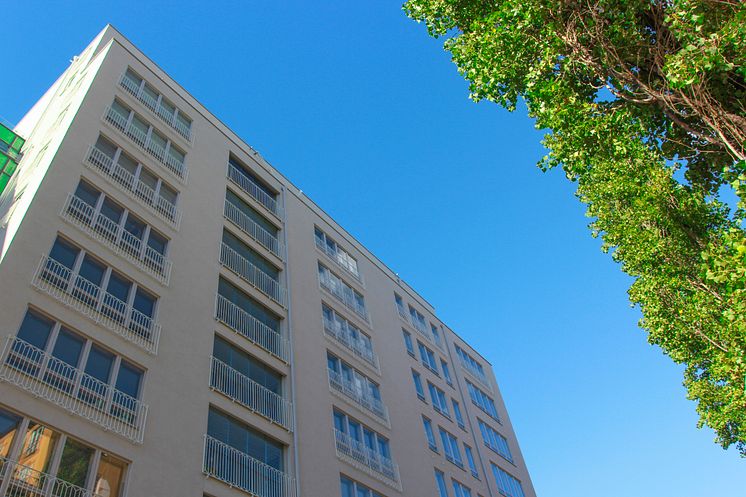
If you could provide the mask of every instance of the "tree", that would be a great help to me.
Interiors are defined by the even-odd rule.
[[[409,17],[425,23],[431,36],[446,38],[445,45],[462,75],[470,82],[471,99],[488,99],[512,111],[522,98],[538,128],[548,130],[543,142],[549,153],[538,163],[544,170],[561,166],[569,179],[577,183],[576,195],[587,207],[592,235],[603,239],[603,247],[634,280],[628,292],[631,302],[642,310],[641,327],[647,332],[649,341],[685,367],[684,384],[700,415],[699,426],[709,426],[716,431],[716,441],[726,448],[733,445],[746,457],[746,156],[746,4],[736,0],[409,0],[403,7]]]

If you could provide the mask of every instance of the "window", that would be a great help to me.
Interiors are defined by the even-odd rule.
[[[327,363],[330,385],[365,408],[372,411],[378,415],[384,417],[386,416],[386,412],[382,402],[379,385],[344,361],[338,358],[330,352],[327,352]]]
[[[414,356],[414,348],[411,333],[403,329],[402,329],[404,341],[406,348],[407,352],[411,355]]]
[[[208,436],[233,448],[240,452],[253,458],[278,470],[283,472],[284,462],[284,446],[263,434],[255,430],[234,418],[211,407],[209,411],[208,422]],[[236,467],[216,460],[209,465],[219,468],[217,472],[225,472],[227,477],[226,481],[232,481],[236,477],[241,463],[239,459],[236,463]],[[218,451],[209,451],[208,453],[217,457]]]
[[[447,383],[451,386],[453,386],[453,383],[448,364],[443,360],[441,359],[440,363],[441,365],[441,369],[443,370],[443,374],[445,378]]]
[[[323,231],[319,228],[315,226],[315,236],[316,246],[319,248],[337,264],[351,274],[357,279],[360,280],[357,260],[341,247]]]
[[[426,327],[425,320],[424,316],[410,305],[409,308],[409,312],[412,324],[421,332],[426,333]]]
[[[229,165],[236,169],[238,173],[249,181],[265,195],[276,201],[278,193],[257,176],[246,166],[233,157],[229,157]]]
[[[434,341],[437,346],[441,348],[443,347],[442,339],[441,336],[440,331],[437,326],[431,323],[430,322],[431,329],[431,333]]]
[[[277,334],[281,334],[281,322],[280,318],[270,311],[260,303],[249,296],[222,277],[219,280],[218,292],[220,296],[226,299],[231,303],[263,325],[268,330]]]
[[[192,120],[148,83],[129,68],[128,68],[121,81],[121,86],[138,99],[161,119],[168,124],[187,140],[191,139],[191,130]]]
[[[499,418],[496,407],[492,398],[491,398],[480,389],[467,380],[466,380],[468,392],[473,404],[475,405],[481,410],[499,422]]]
[[[176,207],[178,195],[178,191],[166,183],[156,174],[126,153],[117,145],[100,134],[87,159],[89,163],[115,181],[117,185],[125,189],[166,217],[169,221],[176,222]]]
[[[226,193],[226,200],[237,209],[256,226],[267,235],[259,234],[258,236],[260,243],[263,236],[269,236],[276,239],[278,237],[279,229],[256,210],[243,200],[231,190],[227,188]]]
[[[380,458],[390,462],[391,457],[389,444],[389,440],[341,411],[334,409],[333,416],[334,428],[338,434],[337,440],[341,439],[354,446],[355,450],[359,450],[362,446]]]
[[[455,347],[458,356],[463,366],[469,371],[474,374],[480,379],[486,382],[486,377],[483,366],[478,362],[469,354],[462,349],[457,345]]]
[[[421,376],[417,371],[412,370],[412,374],[415,387],[417,395],[420,399],[425,400],[425,396],[421,378]]]
[[[432,403],[435,410],[448,417],[450,417],[445,392],[432,384],[433,383],[428,382],[428,387]]]
[[[141,337],[149,340],[154,327],[153,321],[157,298],[134,282],[123,276],[81,249],[62,238],[58,237],[55,242],[41,274],[41,279],[52,286],[69,294],[85,305],[94,309],[116,324],[127,327]],[[105,215],[119,215],[112,207]]]
[[[494,464],[491,464],[492,471],[497,483],[500,493],[508,497],[525,497],[520,481],[499,467]]]
[[[65,488],[71,494],[100,494],[100,489],[107,488],[109,497],[121,497],[121,491],[126,465],[114,457],[40,423],[4,410],[0,408],[0,457],[6,459],[4,465],[10,471],[14,471],[15,478],[10,480],[7,490],[7,495],[36,495],[42,485],[54,478],[61,480],[55,487]],[[87,486],[89,472],[96,475]],[[114,465],[120,470],[114,472],[107,469]],[[20,443],[14,444],[14,439],[18,439]],[[10,448],[17,444],[12,453]]]
[[[433,432],[432,423],[430,419],[423,416],[422,419],[425,433],[429,448],[437,452],[437,446],[434,434]]]
[[[452,400],[452,404],[455,417],[458,424],[461,428],[465,429],[465,424],[462,413],[460,409],[460,405],[459,404],[455,399],[450,399]]]
[[[439,428],[439,432],[444,449],[444,453],[447,460],[461,467],[463,466],[463,464],[461,456],[457,438],[442,428]]]
[[[470,470],[472,474],[475,478],[479,478],[479,473],[478,473],[473,454],[472,448],[464,443],[464,448],[467,460]]]
[[[439,497],[449,497],[448,494],[444,474],[442,471],[435,469],[435,478],[439,493]]]
[[[439,375],[436,359],[433,351],[423,344],[417,340],[417,344],[421,360],[423,365],[435,373]]]
[[[260,361],[216,335],[214,338],[213,355],[216,359],[228,366],[245,377],[250,379],[275,394],[282,396],[282,375]],[[247,383],[238,381],[232,381],[235,387],[246,391],[246,394],[240,397],[250,397],[251,395],[247,390],[251,387]]]
[[[227,249],[228,257],[237,261],[230,264],[244,268],[242,271],[248,274],[253,274],[252,268],[257,269],[276,284],[279,284],[279,278],[280,270],[256,251],[243,242],[236,236],[229,231],[224,229],[222,237],[222,243]]]
[[[356,326],[327,305],[322,302],[322,313],[325,331],[332,334],[335,339],[374,366],[377,364],[373,350],[372,341],[370,336],[363,332]]]
[[[514,462],[507,439],[504,437],[491,427],[481,420],[478,420],[478,422],[485,446],[497,453],[510,462]]]
[[[395,293],[395,304],[399,315],[405,319],[407,315],[405,310],[403,301],[401,296]]]
[[[368,317],[363,295],[354,289],[325,266],[319,263],[318,270],[320,285],[329,292],[360,317],[367,321]]]
[[[344,476],[340,476],[341,497],[383,497],[382,495],[368,488],[363,485]]]
[[[453,487],[454,491],[454,497],[471,497],[471,490],[456,480],[452,480]]]

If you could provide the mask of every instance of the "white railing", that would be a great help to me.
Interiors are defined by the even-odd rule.
[[[111,180],[128,195],[137,200],[143,201],[148,208],[178,229],[181,218],[181,213],[174,204],[159,195],[149,186],[138,179],[130,172],[119,165],[114,163],[113,159],[91,144],[85,163]]]
[[[167,155],[164,148],[149,139],[149,136],[128,122],[128,117],[121,115],[110,107],[108,107],[104,115],[104,119],[135,142],[140,148],[154,157],[171,172],[184,181],[187,179],[188,172],[183,162],[176,159],[172,155]]]
[[[343,284],[336,280],[334,278],[327,270],[319,273],[320,286],[330,293],[351,310],[366,322],[369,322],[369,315],[364,305],[359,303],[355,298],[350,288],[347,292]]]
[[[157,351],[161,326],[150,317],[143,314],[132,307],[81,276],[73,273],[70,269],[50,257],[42,256],[32,282],[35,287],[53,297],[64,305],[73,309],[154,355]]]
[[[286,306],[287,298],[287,294],[285,288],[276,280],[261,270],[250,261],[234,250],[225,243],[221,243],[220,258],[220,262],[227,268],[231,270],[257,289],[282,306]]]
[[[334,391],[339,392],[359,406],[372,413],[385,422],[388,422],[388,412],[386,407],[380,399],[377,399],[368,393],[363,391],[359,388],[351,381],[345,378],[340,374],[330,369],[327,369],[330,388]]]
[[[367,447],[363,443],[352,438],[348,435],[334,428],[335,445],[337,456],[341,459],[364,471],[370,475],[399,490],[401,489],[398,466],[391,459],[384,457],[377,452]]]
[[[243,174],[240,170],[229,162],[227,176],[231,181],[243,191],[253,198],[273,214],[282,220],[283,214],[282,209],[276,199],[267,193],[255,182],[247,176]]]
[[[216,319],[222,322],[235,331],[249,340],[285,362],[289,362],[289,342],[282,335],[263,323],[247,312],[226,298],[219,294],[216,295]]]
[[[457,355],[462,369],[483,386],[487,388],[490,391],[492,391],[492,387],[484,374],[458,354]]]
[[[330,248],[323,240],[318,237],[315,237],[316,246],[337,266],[342,269],[361,284],[365,284],[362,277],[358,270],[352,270],[341,255]]]
[[[86,419],[104,428],[137,443],[142,443],[145,423],[148,407],[140,401],[56,358],[50,354],[14,336],[8,336],[1,355],[0,379]]]
[[[353,337],[349,331],[345,327],[334,322],[323,316],[323,325],[326,335],[329,336],[349,350],[355,355],[367,362],[377,370],[379,369],[379,362],[377,356],[361,341]]]
[[[253,380],[215,357],[212,357],[210,387],[220,392],[236,402],[290,431],[294,429],[292,403]]]
[[[176,118],[176,113],[170,114],[166,108],[159,102],[143,91],[139,84],[128,78],[125,71],[120,81],[120,86],[137,99],[154,114],[180,134],[184,138],[191,143],[191,128],[187,126]]]
[[[0,457],[0,488],[7,480],[7,486],[3,497],[93,497],[92,492],[64,480],[4,457]]]
[[[284,246],[277,237],[273,235],[260,226],[253,220],[227,199],[224,204],[224,215],[227,219],[235,224],[245,233],[265,248],[283,260]]]
[[[203,472],[207,475],[257,497],[293,497],[297,495],[295,478],[252,457],[206,434],[203,463]]]
[[[66,220],[79,227],[90,236],[108,247],[121,256],[127,259],[141,269],[167,284],[170,276],[172,262],[126,230],[101,213],[96,213],[94,208],[73,194],[69,194],[60,214]]]

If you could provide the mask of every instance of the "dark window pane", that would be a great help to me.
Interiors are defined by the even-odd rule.
[[[154,309],[155,303],[155,297],[138,287],[133,304],[134,309],[135,309],[146,316],[151,317],[153,316]]]
[[[74,194],[93,208],[96,204],[100,195],[99,191],[85,182],[81,181],[78,186]]]
[[[118,374],[116,384],[116,388],[120,391],[132,397],[137,398],[139,394],[140,381],[143,374],[141,370],[125,362],[122,362]]]
[[[57,238],[50,252],[50,257],[59,263],[70,269],[72,269],[80,249],[59,238]]]
[[[78,361],[84,345],[84,340],[72,332],[63,328],[61,328],[53,349],[52,355],[58,359],[73,367],[77,367]]]
[[[29,310],[26,314],[17,335],[21,339],[42,350],[46,348],[46,344],[54,322],[38,314],[33,311]]]
[[[90,351],[85,369],[85,372],[89,375],[107,384],[109,377],[114,358],[114,355],[102,349],[97,346],[93,345]]]
[[[68,482],[81,487],[85,487],[87,477],[91,460],[94,450],[90,447],[84,445],[72,439],[68,438],[63,449],[60,465],[57,473],[57,477]]]

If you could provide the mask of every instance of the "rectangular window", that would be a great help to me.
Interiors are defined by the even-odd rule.
[[[356,355],[360,356],[373,366],[377,364],[373,349],[371,337],[365,333],[358,327],[342,316],[326,304],[322,303],[322,312],[324,327],[325,331],[330,334],[339,342],[343,345],[352,350]]]
[[[453,487],[454,491],[454,497],[471,497],[471,490],[467,487],[456,480],[452,480]]]
[[[481,420],[478,420],[479,428],[486,446],[510,462],[514,462],[507,439],[504,437],[491,427]]]
[[[464,443],[464,448],[467,460],[470,470],[472,474],[475,478],[479,478],[479,474],[476,466],[475,461],[471,447],[465,444]]]
[[[463,468],[463,464],[459,447],[457,438],[442,428],[439,428],[439,432],[444,449],[444,453],[447,460]]]
[[[407,316],[404,305],[403,300],[401,296],[395,293],[395,303],[397,310],[399,314],[402,318],[406,319]]]
[[[277,334],[281,334],[281,319],[271,311],[229,282],[225,279],[221,277],[219,280],[219,285],[218,292],[220,296],[226,299],[242,311],[255,319],[269,330]]]
[[[255,250],[250,247],[229,231],[224,229],[222,239],[222,243],[229,248],[228,256],[236,260],[235,264],[237,268],[241,268],[243,273],[250,274],[256,269],[276,284],[279,284],[279,278],[280,270]]]
[[[423,422],[424,429],[429,448],[437,452],[437,446],[435,438],[433,431],[432,424],[431,420],[423,416],[422,418]]]
[[[368,488],[363,485],[344,476],[340,476],[341,497],[382,497],[384,496]]]
[[[417,344],[421,360],[423,365],[435,373],[439,375],[437,364],[434,352],[423,344],[417,340]]]
[[[441,336],[440,331],[437,326],[431,323],[430,322],[431,329],[431,333],[433,337],[433,339],[436,345],[441,348],[443,347],[442,339]]]
[[[441,368],[443,371],[443,375],[446,380],[447,383],[451,386],[453,386],[453,382],[448,364],[448,363],[441,359],[440,364],[441,364]]]
[[[435,478],[439,493],[439,497],[449,497],[448,494],[444,474],[442,471],[435,469]]]
[[[353,257],[335,241],[319,228],[315,226],[315,238],[316,246],[321,250],[339,266],[359,280],[360,276],[357,260]]]
[[[433,385],[432,383],[428,382],[428,388],[433,406],[435,410],[448,417],[450,417],[447,400],[444,391]]]
[[[426,333],[426,324],[424,316],[410,305],[409,308],[409,312],[412,324],[421,332]]]
[[[462,349],[457,345],[455,347],[457,356],[458,356],[462,364],[469,371],[476,375],[477,377],[486,382],[486,377],[483,366],[477,361],[469,354]]]
[[[415,387],[417,395],[420,399],[425,400],[425,396],[421,378],[421,376],[417,371],[412,370],[412,374]]]
[[[284,446],[280,443],[257,431],[234,418],[211,407],[209,411],[208,422],[208,436],[231,447],[236,450],[280,471],[284,469]],[[213,466],[221,466],[222,471],[229,473],[240,470],[241,461],[237,459],[236,467],[229,463],[220,464],[217,460],[212,463]],[[232,481],[232,478],[225,481]]]
[[[459,403],[454,399],[451,399],[454,413],[454,415],[458,424],[461,428],[465,429],[465,424],[463,416],[460,407]]]
[[[367,322],[368,316],[363,295],[353,288],[325,266],[319,263],[318,268],[319,281],[322,288],[323,288],[332,294],[346,306]]]
[[[499,467],[494,464],[491,464],[492,471],[497,483],[498,488],[501,494],[505,495],[507,497],[525,497],[523,489],[520,481]]]
[[[407,331],[403,329],[402,330],[405,346],[407,351],[410,355],[414,356],[415,352],[414,351],[414,347],[412,338],[411,334]]]
[[[226,191],[226,200],[237,209],[249,220],[261,229],[266,235],[262,233],[258,234],[257,238],[262,238],[265,236],[269,236],[273,238],[278,238],[279,229],[271,222],[237,195],[232,190],[228,189]]]
[[[472,402],[475,405],[481,410],[490,416],[494,419],[499,421],[500,419],[493,399],[480,389],[467,380],[467,389]]]
[[[340,359],[331,353],[327,351],[327,365],[329,378],[331,386],[351,399],[361,406],[369,410],[382,417],[386,417],[386,411],[381,399],[380,389],[378,384],[346,362]]]
[[[192,120],[148,83],[129,68],[128,68],[120,83],[123,88],[138,99],[150,110],[187,140],[191,140],[191,130]]]
[[[242,375],[275,394],[282,396],[282,384],[283,376],[270,367],[232,344],[216,335],[214,338],[213,355],[216,359]],[[248,387],[248,385],[236,381],[234,385]],[[250,396],[248,391],[246,396]]]
[[[350,417],[345,413],[335,409],[333,412],[333,419],[334,427],[337,432],[337,440],[342,441],[354,446],[353,449],[357,450],[361,447],[364,447],[373,454],[386,461],[390,461],[391,457],[389,444],[389,440],[377,432],[364,425],[355,419]]]

